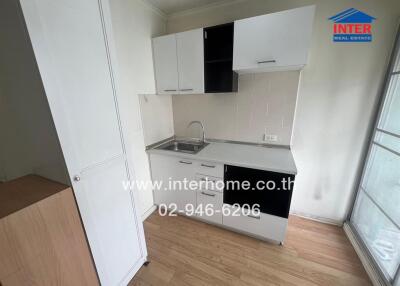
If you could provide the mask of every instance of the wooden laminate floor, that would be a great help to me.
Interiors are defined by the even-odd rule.
[[[150,263],[147,267],[142,267],[129,285],[153,285],[260,285],[321,285],[325,286],[336,285],[362,286],[371,285],[370,281],[362,265],[350,243],[341,228],[316,222],[293,216],[290,217],[287,236],[284,246],[275,245],[180,216],[176,217],[161,217],[155,212],[144,223],[145,231]]]

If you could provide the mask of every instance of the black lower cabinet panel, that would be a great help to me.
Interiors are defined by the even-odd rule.
[[[232,205],[237,204],[241,206],[248,204],[251,208],[255,204],[260,204],[260,212],[286,218],[288,218],[295,176],[288,174],[273,172],[241,167],[226,165],[224,177],[225,185],[223,200],[224,203]]]

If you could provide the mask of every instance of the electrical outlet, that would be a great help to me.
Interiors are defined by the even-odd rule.
[[[273,142],[277,142],[278,140],[278,136],[273,134],[269,134],[265,133],[264,136],[264,141]]]

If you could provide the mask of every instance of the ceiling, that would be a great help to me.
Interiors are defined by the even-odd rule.
[[[146,0],[150,3],[158,8],[167,15],[179,12],[212,4],[220,2],[229,2],[225,0]],[[229,0],[232,1],[234,0]]]

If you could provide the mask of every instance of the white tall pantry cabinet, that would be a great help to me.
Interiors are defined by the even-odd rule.
[[[142,223],[137,205],[138,199],[133,191],[123,188],[122,182],[133,179],[126,154],[117,103],[118,91],[118,76],[113,44],[109,3],[105,0],[20,0],[22,11],[57,131],[82,219],[101,284],[106,285],[126,285],[146,260],[147,254]]]

